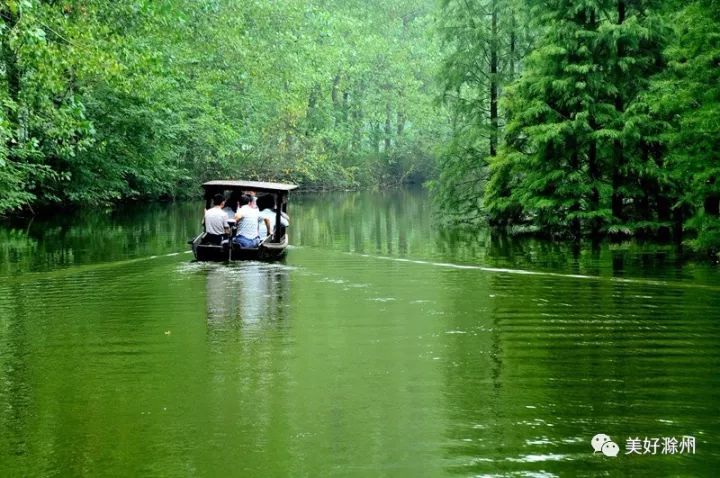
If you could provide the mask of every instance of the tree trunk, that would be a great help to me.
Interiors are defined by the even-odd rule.
[[[338,106],[337,105],[339,101],[338,93],[338,88],[340,80],[340,76],[336,75],[333,79],[332,87],[331,92],[331,96],[332,102],[334,106]]]
[[[351,106],[352,110],[352,145],[351,147],[352,151],[356,152],[360,150],[362,143],[363,133],[363,115],[361,98],[362,90],[360,86],[356,86],[353,92],[353,102]]]
[[[651,221],[655,218],[651,206],[652,197],[655,191],[655,182],[653,179],[646,176],[642,176],[639,178],[642,195],[638,200],[638,208],[637,212],[642,221]],[[650,161],[650,152],[647,144],[643,142],[641,145],[641,155],[643,164],[648,164]],[[650,234],[654,231],[649,227],[643,229],[642,234]]]
[[[340,97],[339,90],[340,76],[338,73],[333,79],[331,91],[331,98],[333,106],[333,123],[336,127],[339,123],[339,119],[340,113],[339,111],[341,107],[340,100],[339,95]]]
[[[570,226],[570,231],[572,235],[575,240],[579,240],[581,236],[581,224],[580,219],[576,216],[580,211],[580,202],[579,197],[572,205],[570,208],[570,213],[575,213],[575,217],[571,219]],[[577,171],[580,167],[579,158],[577,150],[572,153],[570,160],[570,166],[573,171]],[[573,149],[577,149],[577,146],[573,144]]]
[[[386,104],[386,116],[384,132],[384,140],[385,152],[389,153],[391,146],[392,125],[391,124],[392,107],[389,101]]]
[[[373,145],[375,149],[376,154],[379,155],[381,150],[380,147],[381,143],[380,124],[374,120],[372,123],[372,139]]]
[[[497,152],[498,132],[498,45],[497,6],[497,0],[492,0],[491,5],[491,27],[490,62],[490,137],[489,153],[491,157],[495,157]]]
[[[591,235],[595,240],[599,237],[602,224],[602,218],[598,216],[600,208],[600,195],[598,186],[601,176],[600,168],[597,155],[597,144],[596,139],[591,137],[589,140],[588,151],[588,171],[591,187],[589,201],[589,208],[591,212],[595,214],[590,223]],[[590,13],[589,25],[592,30],[597,29],[596,20],[596,13],[593,8]],[[593,133],[599,128],[595,116],[591,114],[589,118],[589,125]]]
[[[21,87],[21,76],[16,53],[11,47],[9,37],[9,32],[15,28],[19,19],[18,15],[13,13],[7,8],[3,13],[4,25],[5,29],[2,36],[2,62],[4,65],[8,94],[15,107],[10,108],[2,108],[8,120],[10,133],[6,144],[9,158],[12,159],[15,155],[15,144],[17,132],[21,129],[20,125],[19,104],[19,95]]]
[[[621,191],[624,181],[624,174],[622,170],[624,167],[624,154],[622,142],[616,139],[613,143],[613,151],[612,198],[612,214],[619,222],[623,222],[623,196]],[[618,116],[622,115],[624,108],[622,94],[619,90],[615,99],[615,109]],[[618,0],[618,25],[624,23],[625,19],[625,0]],[[617,59],[624,57],[624,46],[621,40],[618,40],[617,47]]]
[[[680,244],[682,243],[684,215],[683,206],[677,206],[673,211],[673,238],[676,243]]]
[[[307,111],[306,115],[307,119],[307,126],[305,130],[305,137],[310,136],[310,134],[315,128],[315,121],[317,102],[318,96],[316,87],[313,87],[309,94],[308,101]]]
[[[515,16],[514,9],[510,9],[510,32],[509,55],[509,72],[507,81],[512,81],[515,77],[515,73],[516,37],[516,20]]]
[[[344,91],[342,97],[343,95],[342,110],[342,116],[344,124],[347,124],[348,119],[349,107],[349,98],[350,96],[348,91]]]
[[[716,193],[710,193],[705,197],[704,202],[704,211],[706,215],[717,217],[720,216],[720,196]],[[709,181],[710,186],[712,186],[716,183],[714,178]]]
[[[595,140],[591,138],[588,153],[588,171],[592,185],[590,193],[589,204],[590,210],[594,213],[598,214],[600,207],[600,196],[598,187],[598,183],[600,178],[600,172],[597,157],[597,145]],[[592,218],[591,227],[591,235],[595,238],[599,236],[602,222],[601,218],[596,216]],[[590,124],[593,129],[596,127],[594,118],[590,118]]]
[[[671,223],[672,217],[672,201],[670,192],[664,187],[662,183],[656,179],[656,203],[657,217],[659,222],[667,224]],[[654,160],[658,167],[662,170],[664,166],[663,154],[658,146],[654,145],[651,149]],[[662,225],[658,231],[658,237],[662,240],[668,240],[671,236],[672,232],[672,228],[667,225]]]

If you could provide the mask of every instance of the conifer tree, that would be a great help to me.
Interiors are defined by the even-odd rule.
[[[716,253],[720,248],[720,140],[720,42],[720,3],[716,0],[698,0],[682,4],[683,8],[670,14],[669,19],[674,28],[671,41],[666,51],[669,69],[654,79],[652,91],[648,98],[653,118],[667,121],[661,137],[667,149],[666,167],[669,182],[676,188],[677,198],[673,205],[677,216],[686,215],[684,225],[689,234],[689,242],[697,249]]]
[[[443,103],[449,108],[453,126],[453,139],[445,149],[440,167],[439,189],[445,202],[451,210],[462,211],[460,216],[467,217],[469,211],[479,211],[486,172],[486,158],[495,156],[502,139],[504,116],[499,105],[504,88],[518,73],[523,57],[529,48],[531,37],[528,27],[528,11],[523,0],[444,0],[439,30],[446,48],[441,78],[443,90]]]
[[[577,238],[585,231],[595,235],[605,232],[632,232],[626,209],[636,210],[643,193],[642,186],[657,181],[656,166],[649,147],[651,129],[646,130],[640,120],[641,113],[635,105],[647,87],[647,79],[659,65],[660,45],[657,23],[651,13],[652,2],[613,0],[599,1],[556,1],[534,2],[533,11],[543,34],[529,60],[523,75],[510,91],[507,104],[511,119],[507,133],[507,143],[501,155],[492,162],[490,179],[486,193],[487,207],[492,219],[499,223],[530,219],[534,225],[551,233],[568,233]]]
[[[662,158],[658,142],[658,133],[662,127],[647,114],[646,95],[651,77],[663,68],[662,54],[665,32],[659,17],[660,2],[655,0],[616,0],[611,3],[606,19],[600,27],[602,47],[599,52],[604,60],[602,66],[610,86],[608,101],[613,105],[604,127],[606,143],[612,150],[609,156],[610,173],[612,221],[607,230],[613,233],[638,234],[655,233],[659,228],[667,226],[669,218],[663,191],[665,182],[662,171]]]
[[[523,75],[509,92],[507,105],[510,118],[507,133],[507,147],[491,164],[491,179],[486,192],[487,207],[492,217],[499,222],[516,219],[520,210],[537,225],[552,233],[567,230],[579,237],[583,220],[607,217],[607,211],[599,207],[601,190],[599,157],[590,154],[595,147],[597,124],[596,116],[607,109],[602,103],[608,88],[603,79],[597,62],[599,39],[598,26],[603,2],[584,1],[580,2],[553,1],[534,3],[533,12],[543,33],[537,49],[530,55]],[[594,209],[588,208],[588,200],[596,203]]]

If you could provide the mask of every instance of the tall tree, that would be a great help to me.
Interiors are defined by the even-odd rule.
[[[2,46],[0,53],[0,134],[3,138],[0,151],[0,210],[12,209],[34,200],[42,193],[57,198],[55,190],[42,188],[43,184],[52,183],[66,176],[60,166],[91,144],[92,128],[86,117],[76,82],[77,67],[72,57],[59,53],[75,46],[59,32],[68,19],[62,15],[55,17],[52,6],[40,1],[8,1],[0,3],[0,39]]]
[[[354,187],[421,179],[430,175],[435,144],[446,130],[442,116],[432,108],[436,95],[432,74],[438,53],[437,40],[426,34],[434,0],[398,0],[391,2],[289,0],[282,2],[238,2],[234,0],[120,0],[109,2],[94,0],[2,0],[0,8],[0,214],[30,203],[112,202],[120,199],[172,197],[196,191],[198,182],[211,177],[236,176],[296,181],[310,187]]]
[[[648,132],[631,120],[637,112],[634,106],[647,86],[648,78],[658,70],[661,44],[651,2],[627,2],[620,0],[572,2],[571,1],[535,2],[533,11],[542,35],[539,48],[533,53],[523,74],[509,95],[508,106],[511,119],[504,151],[491,165],[492,175],[486,194],[488,210],[496,222],[529,220],[534,225],[552,233],[566,232],[577,238],[585,231],[595,235],[601,232],[632,232],[631,215],[624,208],[626,198],[630,198],[628,209],[637,209],[639,181],[650,180],[655,167],[648,165],[655,159],[643,153],[641,146],[649,143]]]
[[[523,0],[485,0],[481,1],[445,0],[439,26],[439,32],[445,43],[445,55],[441,77],[444,89],[443,101],[452,114],[453,139],[442,155],[437,189],[450,210],[462,211],[462,215],[479,210],[486,173],[487,160],[495,156],[502,137],[504,119],[499,106],[504,87],[513,79],[530,43],[528,29],[517,26],[528,19],[520,13],[526,11]]]
[[[720,4],[715,0],[697,0],[682,3],[681,8],[668,12],[668,20],[674,26],[666,52],[668,69],[653,79],[652,89],[647,99],[652,120],[663,121],[666,126],[659,134],[666,149],[664,169],[674,190],[674,209],[679,220],[686,215],[684,223],[690,243],[695,249],[717,253],[720,249],[720,141],[720,34]]]

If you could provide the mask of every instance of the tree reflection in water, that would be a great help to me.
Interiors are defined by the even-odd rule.
[[[289,295],[289,267],[277,263],[242,262],[235,264],[218,264],[210,268],[207,275],[207,317],[209,330],[221,330],[229,328],[242,328],[248,331],[257,331],[283,323],[287,317],[287,310]]]

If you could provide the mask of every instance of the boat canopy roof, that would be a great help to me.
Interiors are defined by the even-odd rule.
[[[206,192],[213,190],[223,189],[230,190],[243,190],[261,192],[287,192],[295,189],[299,186],[292,184],[237,180],[214,180],[206,182],[202,186]]]

